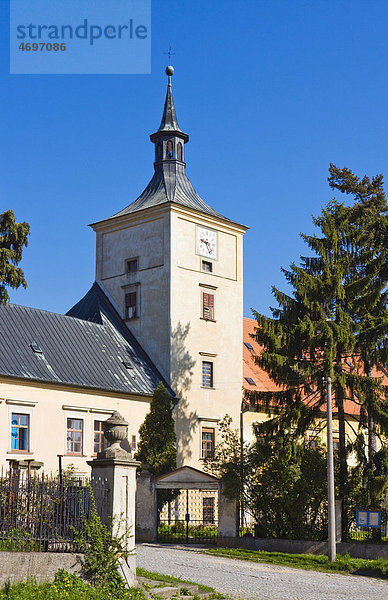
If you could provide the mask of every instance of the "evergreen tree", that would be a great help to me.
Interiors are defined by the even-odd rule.
[[[173,471],[176,467],[176,446],[175,423],[172,414],[172,403],[167,391],[163,384],[159,383],[158,387],[154,391],[150,405],[150,409],[139,429],[139,443],[137,452],[134,457],[141,462],[150,464],[150,470],[155,477]]]
[[[339,169],[331,164],[329,183],[331,187],[353,195],[356,201],[350,208],[333,199],[313,222],[322,235],[301,236],[314,253],[314,257],[302,257],[300,266],[292,264],[290,270],[282,269],[293,290],[292,296],[272,288],[280,308],[272,308],[272,319],[254,312],[258,322],[255,339],[264,347],[257,361],[280,387],[278,392],[249,393],[250,399],[263,404],[273,418],[261,426],[264,430],[280,435],[292,429],[296,437],[303,434],[319,417],[325,405],[323,378],[331,377],[333,384],[333,395],[339,426],[339,495],[343,499],[342,514],[343,541],[347,537],[349,484],[347,458],[349,450],[346,434],[346,404],[355,403],[360,410],[359,432],[368,424],[368,415],[373,414],[374,426],[388,432],[388,408],[382,399],[383,395],[379,379],[371,376],[371,365],[378,366],[384,358],[386,350],[387,313],[385,292],[387,281],[386,260],[387,202],[382,187],[382,177],[358,179],[349,169]]]
[[[23,247],[28,245],[28,236],[30,229],[28,223],[16,223],[14,214],[12,209],[0,214],[0,304],[7,304],[9,297],[6,287],[10,287],[16,290],[21,284],[25,289],[27,286],[23,271],[17,266],[22,258]]]

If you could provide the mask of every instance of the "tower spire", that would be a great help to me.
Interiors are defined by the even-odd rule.
[[[165,103],[162,118],[161,124],[158,131],[181,131],[178,125],[174,103],[173,98],[171,78],[174,72],[174,68],[170,65],[166,67],[166,73],[168,77],[168,84]]]

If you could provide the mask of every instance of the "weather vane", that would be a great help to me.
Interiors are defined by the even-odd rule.
[[[168,54],[169,58],[169,66],[171,66],[171,55],[175,55],[174,51],[173,53],[170,45],[169,48],[169,49],[167,53],[164,54]]]

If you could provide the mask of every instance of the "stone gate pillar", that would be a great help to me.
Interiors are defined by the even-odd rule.
[[[108,490],[105,510],[103,511],[102,518],[108,525],[111,521],[112,516],[115,530],[119,536],[124,535],[125,539],[126,550],[132,552],[126,560],[122,559],[120,565],[120,571],[129,586],[134,585],[136,580],[135,533],[135,506],[136,484],[136,470],[140,463],[132,458],[131,454],[121,447],[121,442],[127,438],[128,424],[116,410],[109,419],[103,423],[105,437],[110,443],[109,447],[98,454],[96,459],[88,462],[92,470],[92,478],[105,480]]]
[[[219,486],[218,501],[218,527],[217,536],[218,538],[229,537],[234,537],[238,536],[238,519],[237,502],[234,500],[228,500],[223,493],[222,481]]]
[[[148,463],[142,464],[142,471],[137,479],[136,502],[136,541],[149,542],[156,541],[157,537],[157,507],[156,490],[153,476],[150,472]]]

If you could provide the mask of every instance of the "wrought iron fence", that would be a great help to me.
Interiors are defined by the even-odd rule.
[[[97,510],[101,513],[106,503],[108,489],[105,480],[93,480],[87,481],[74,478],[61,482],[57,477],[37,476],[23,477],[19,471],[11,471],[0,477],[0,550],[16,551],[75,552],[80,550],[80,545],[77,539],[77,532],[82,531],[84,520],[90,517],[92,505],[92,494],[95,501]]]
[[[210,544],[215,543],[217,535],[218,513],[218,493],[212,490],[208,491],[193,489],[177,491],[175,498],[164,505],[159,512],[157,538],[159,542],[170,543],[185,543]],[[158,495],[162,490],[158,490]]]

